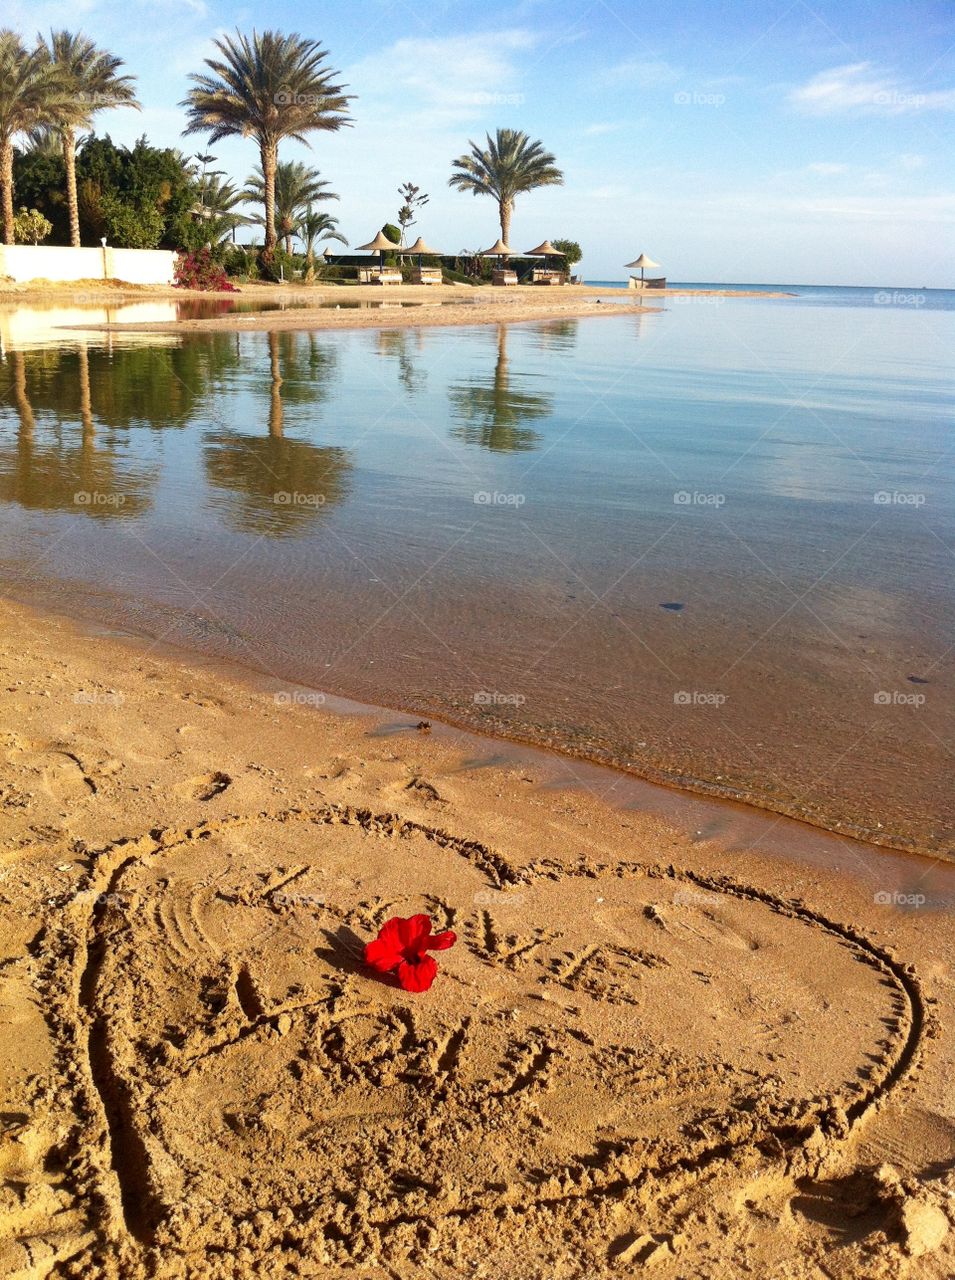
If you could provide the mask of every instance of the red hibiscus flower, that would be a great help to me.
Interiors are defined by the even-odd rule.
[[[430,988],[438,969],[437,962],[426,952],[449,949],[456,941],[456,934],[449,930],[432,935],[432,924],[427,914],[418,914],[409,918],[393,917],[382,926],[376,939],[365,945],[365,960],[369,967],[382,974],[395,972],[401,989],[411,992],[423,992]]]

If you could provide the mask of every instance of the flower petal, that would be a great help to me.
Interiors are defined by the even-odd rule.
[[[426,950],[443,950],[448,949],[454,945],[457,940],[456,933],[450,929],[441,933],[430,936],[425,943]]]
[[[424,951],[427,945],[426,939],[430,936],[432,927],[430,919],[427,914],[417,914],[402,921],[402,940],[405,947],[411,950]]]
[[[403,951],[389,938],[384,936],[385,932],[383,929],[378,938],[366,944],[364,954],[366,964],[380,973],[386,973],[396,968],[403,961]]]
[[[420,959],[414,962],[404,961],[398,966],[397,975],[399,985],[406,991],[419,993],[428,990],[432,984],[438,968],[437,964],[429,955],[423,955]]]

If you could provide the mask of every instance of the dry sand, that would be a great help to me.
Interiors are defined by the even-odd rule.
[[[950,1277],[955,1271],[955,1134],[952,913],[929,902],[906,912],[874,903],[872,881],[701,840],[645,812],[612,808],[587,791],[556,790],[544,756],[500,761],[492,741],[418,729],[408,717],[333,714],[302,691],[274,689],[137,642],[95,636],[16,606],[7,608],[0,644],[3,698],[0,1000],[3,1128],[0,1275],[7,1277],[362,1277],[554,1280],[605,1276],[822,1278]],[[459,935],[429,993],[411,996],[362,969],[362,947],[386,917],[424,911]],[[879,853],[915,881],[930,864]]]

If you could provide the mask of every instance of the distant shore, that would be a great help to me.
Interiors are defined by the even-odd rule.
[[[455,326],[601,315],[652,311],[670,296],[717,296],[731,298],[780,298],[794,296],[787,293],[725,289],[672,289],[641,292],[583,285],[552,288],[521,286],[499,289],[456,285],[383,287],[377,286],[289,285],[248,284],[237,293],[212,293],[153,286],[129,286],[114,282],[89,281],[64,284],[40,283],[0,286],[0,305],[120,305],[151,300],[201,300],[211,303],[256,304],[276,310],[224,311],[216,316],[155,322],[90,324],[82,328],[105,330],[114,329],[158,333],[244,330],[263,331],[398,327],[442,325]],[[358,307],[355,303],[377,303],[381,306]]]

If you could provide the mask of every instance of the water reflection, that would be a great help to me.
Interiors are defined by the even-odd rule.
[[[267,434],[251,437],[230,429],[211,430],[203,436],[203,461],[213,500],[228,525],[239,532],[285,537],[301,531],[349,493],[350,451],[338,446],[320,446],[285,436],[285,403],[316,405],[328,396],[337,357],[336,349],[323,347],[312,334],[270,333],[267,339],[270,375]]]
[[[460,425],[452,428],[451,435],[467,444],[477,445],[496,452],[530,451],[538,447],[542,438],[539,432],[522,424],[550,416],[554,409],[554,394],[534,394],[517,388],[520,375],[511,375],[508,364],[507,345],[509,336],[507,326],[502,324],[497,327],[497,356],[493,375],[489,382],[473,377],[466,383],[449,386],[448,396]]]
[[[427,373],[417,365],[415,357],[422,353],[424,342],[424,331],[421,327],[382,329],[377,332],[377,349],[380,355],[392,357],[397,361],[399,380],[409,395],[413,395],[423,389],[427,381]]]
[[[3,372],[7,392],[18,425],[0,436],[0,500],[16,503],[27,509],[65,511],[105,519],[139,514],[149,506],[149,492],[155,480],[154,470],[131,466],[116,456],[115,441],[109,434],[98,440],[97,421],[94,416],[88,353],[84,347],[74,353],[74,377],[71,384],[76,420],[52,414],[34,402],[29,379],[29,353],[8,351]],[[10,413],[0,415],[0,425],[7,427]]]

